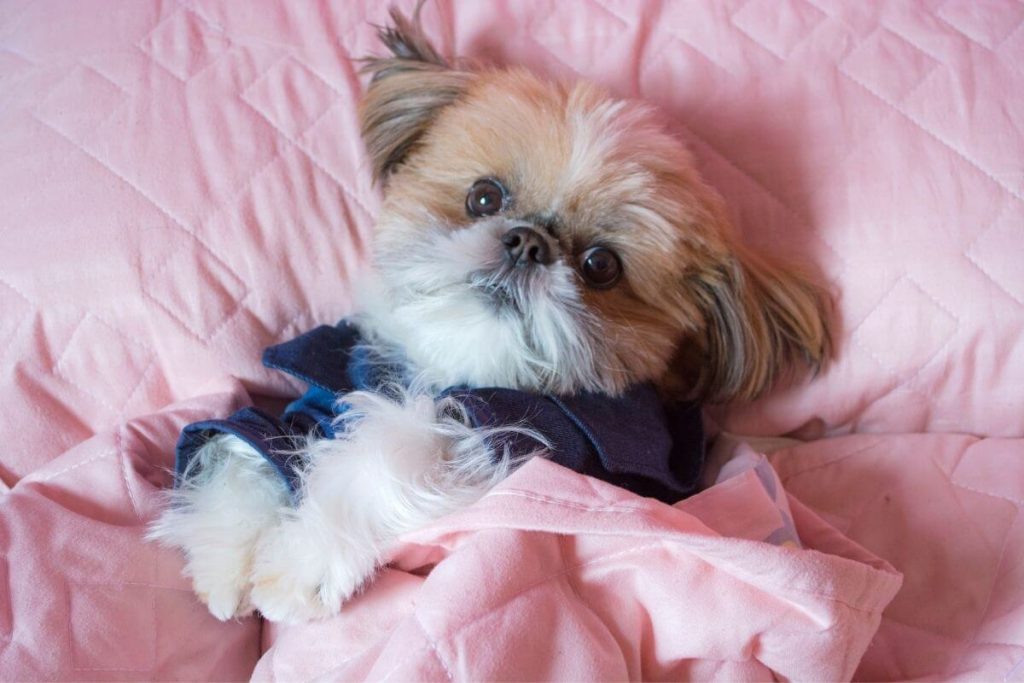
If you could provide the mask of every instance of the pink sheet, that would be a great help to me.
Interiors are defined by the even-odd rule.
[[[888,561],[905,576],[903,588],[885,612],[880,628],[856,675],[860,680],[906,680],[930,677],[953,679],[1018,681],[1024,676],[1024,439],[988,439],[951,435],[859,435],[803,445],[775,452],[771,459],[787,490],[851,540]]]
[[[178,576],[177,558],[141,544],[139,534],[180,424],[256,396],[281,397],[298,389],[258,367],[259,349],[349,311],[349,277],[361,265],[377,202],[356,132],[354,105],[361,88],[353,58],[377,49],[370,24],[385,19],[381,3],[78,2],[22,1],[0,3],[0,396],[0,520],[0,679],[247,678],[261,652],[259,623],[218,624],[201,611]],[[1024,343],[1024,169],[1024,5],[1013,0],[870,3],[801,0],[439,2],[426,6],[424,23],[447,51],[529,66],[558,77],[584,76],[664,107],[690,142],[706,176],[724,194],[747,241],[763,250],[808,262],[822,271],[835,293],[838,357],[830,369],[809,383],[783,387],[756,404],[712,410],[715,421],[732,432],[774,436],[794,432],[808,443],[771,455],[798,517],[805,508],[905,576],[856,672],[861,678],[1024,678],[1024,543],[1021,508],[1024,497]],[[390,591],[398,571],[363,598],[380,620],[365,634],[333,622],[322,626],[341,650],[370,642],[407,642],[388,630],[407,618]],[[256,670],[261,677],[304,671],[296,638],[284,632]],[[730,648],[754,631],[734,619],[720,635]],[[727,536],[748,537],[762,517],[750,512]],[[747,541],[742,556],[783,556]],[[519,538],[512,512],[495,534]],[[693,674],[765,672],[708,667]],[[401,589],[419,595],[418,579],[404,578]],[[709,648],[684,661],[715,661]],[[828,648],[801,631],[800,642]],[[624,600],[620,586],[601,594]],[[765,665],[780,672],[798,661]],[[827,552],[842,557],[848,540]]]
[[[852,544],[801,507],[795,519],[805,542],[828,549],[827,554],[765,543],[759,527],[771,532],[778,524],[779,512],[753,469],[672,508],[573,473],[543,460],[532,461],[470,509],[409,537],[393,558],[396,566],[338,619],[284,630],[255,671],[256,680],[338,679],[397,680],[689,680],[693,678],[831,680],[849,679],[877,626],[879,615],[900,586],[900,576],[885,563]],[[440,561],[425,580],[401,572]],[[742,508],[742,523],[732,513]]]
[[[231,409],[248,398],[237,384],[226,384],[220,392],[126,423],[112,431],[89,439],[25,478],[0,502],[0,680],[246,680],[260,652],[260,623],[253,619],[226,623],[216,622],[193,596],[189,582],[181,576],[182,561],[176,554],[142,542],[143,526],[157,511],[159,487],[169,483],[170,453],[168,449],[183,425],[210,413]]]

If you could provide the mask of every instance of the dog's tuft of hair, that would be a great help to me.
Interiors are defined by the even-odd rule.
[[[365,60],[363,72],[370,75],[371,85],[361,104],[360,111],[361,130],[376,181],[383,181],[394,167],[406,158],[439,111],[463,94],[471,78],[470,73],[452,69],[425,36],[419,21],[421,1],[411,21],[395,8],[390,9],[392,24],[378,29],[378,36],[391,53],[390,57],[372,57]]]
[[[395,7],[389,9],[391,25],[378,27],[378,37],[393,55],[393,59],[367,58],[375,81],[388,68],[398,68],[401,63],[420,62],[448,68],[449,64],[427,38],[420,22],[420,14],[425,1],[419,0],[410,20]]]

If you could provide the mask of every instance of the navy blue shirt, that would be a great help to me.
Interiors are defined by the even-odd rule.
[[[705,441],[699,407],[691,404],[664,405],[652,384],[638,384],[617,397],[587,392],[571,396],[558,396],[507,389],[454,387],[441,392],[461,402],[473,427],[526,426],[544,436],[551,443],[548,459],[579,472],[671,504],[695,491],[704,461]],[[353,390],[379,390],[385,383],[404,380],[403,366],[376,356],[371,348],[362,345],[360,333],[344,320],[335,327],[321,326],[288,342],[264,350],[263,364],[303,380],[310,388],[277,417],[254,407],[244,408],[225,420],[204,420],[185,427],[177,444],[176,467],[179,484],[196,452],[212,435],[231,434],[248,443],[271,463],[297,501],[299,458],[293,454],[305,436],[335,437],[335,418],[349,408],[338,396]],[[526,455],[543,446],[532,437],[516,433],[502,440],[512,455]]]

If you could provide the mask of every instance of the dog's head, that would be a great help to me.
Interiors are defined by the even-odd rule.
[[[751,398],[766,389],[781,368],[798,358],[817,366],[828,353],[820,292],[805,279],[748,255],[735,240],[720,199],[700,178],[684,145],[664,130],[653,110],[641,104],[614,99],[592,84],[557,85],[518,69],[471,69],[449,65],[423,36],[418,23],[392,10],[392,25],[380,33],[392,56],[367,60],[371,81],[361,107],[361,127],[376,178],[384,187],[384,201],[375,239],[374,268],[379,287],[365,310],[366,325],[376,334],[400,346],[411,362],[435,384],[494,385],[559,393],[587,390],[617,393],[636,381],[657,381],[695,399]]]

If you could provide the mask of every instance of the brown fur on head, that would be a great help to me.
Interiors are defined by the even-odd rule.
[[[552,84],[520,69],[466,69],[450,67],[424,37],[418,23],[392,10],[393,25],[380,33],[392,56],[368,60],[371,82],[361,106],[361,125],[375,176],[386,188],[375,248],[379,287],[365,314],[366,326],[382,340],[399,346],[410,362],[437,384],[499,385],[564,393],[591,390],[618,393],[634,382],[655,381],[678,395],[713,400],[753,398],[767,389],[783,369],[798,359],[817,369],[830,352],[821,292],[805,278],[750,254],[736,241],[719,196],[702,182],[684,145],[668,133],[650,107],[614,99],[592,84]],[[509,234],[526,228],[552,262],[510,261]],[[467,193],[481,184],[501,190],[500,211],[491,215],[469,215]],[[611,286],[593,286],[593,248],[616,254],[622,274]]]

